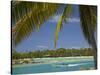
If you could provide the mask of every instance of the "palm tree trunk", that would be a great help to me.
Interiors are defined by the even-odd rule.
[[[97,44],[96,44],[96,41],[94,35],[91,33],[91,35],[90,35],[90,43],[91,43],[92,51],[93,52],[93,58],[94,58],[94,67],[95,67],[95,69],[97,69]],[[92,32],[92,31],[89,31]],[[91,29],[90,29],[91,30]]]
[[[96,49],[92,51],[96,52],[94,53],[94,57],[95,69],[97,69],[97,50]]]
[[[95,69],[97,69],[97,47],[95,43],[93,46],[92,44],[93,49],[93,53],[94,63]]]
[[[97,69],[97,46],[95,38],[92,30],[90,28],[90,32],[92,32],[90,36],[90,41],[91,39],[90,43],[91,41],[92,50],[93,54],[94,62],[95,69]]]

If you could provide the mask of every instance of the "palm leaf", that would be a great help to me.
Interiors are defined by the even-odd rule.
[[[84,6],[83,4],[83,6],[81,5],[79,6],[80,12],[81,26],[81,27],[83,31],[83,33],[86,39],[90,45],[96,44],[94,34],[96,26],[97,22],[96,24],[97,20],[96,22],[97,18],[97,15],[92,12],[93,11],[92,7],[88,6]]]
[[[14,38],[15,45],[16,45],[22,41],[24,39],[30,35],[32,31],[33,31],[38,29],[39,31],[40,26],[53,15],[54,15],[57,10],[57,9],[59,6],[59,4],[44,3],[40,3],[28,2],[21,2],[19,3],[17,4],[19,5],[15,4],[14,7],[12,4],[12,20],[13,20],[15,25],[14,25],[12,29]]]
[[[66,5],[66,6],[58,21],[55,33],[54,44],[55,49],[56,47],[56,46],[58,38],[59,33],[63,25],[62,23],[66,21],[69,17],[71,13],[72,7],[71,5]]]
[[[80,5],[79,7],[80,13],[81,23],[81,27],[83,31],[84,36],[88,42],[91,46],[93,50],[94,56],[95,69],[97,69],[97,44],[96,43],[94,34],[97,22],[97,17],[96,13],[95,14],[94,11],[95,10],[98,10],[93,8],[94,7]],[[95,12],[98,12],[96,11],[95,11]]]

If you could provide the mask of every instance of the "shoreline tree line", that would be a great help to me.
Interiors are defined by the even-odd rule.
[[[87,48],[77,49],[72,49],[58,48],[60,49],[52,50],[40,50],[28,52],[17,52],[15,49],[12,53],[12,59],[18,59],[31,58],[40,58],[53,57],[68,57],[81,56],[93,56],[93,52],[91,48]]]

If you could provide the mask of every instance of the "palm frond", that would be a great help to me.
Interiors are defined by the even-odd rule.
[[[71,5],[66,5],[66,6],[58,21],[56,28],[54,41],[54,46],[56,49],[56,46],[58,38],[59,33],[63,25],[62,23],[66,21],[69,17],[71,13],[72,7]]]
[[[97,20],[97,15],[92,12],[93,11],[92,7],[88,6],[86,6],[82,5],[84,6],[80,5],[79,7],[80,13],[80,17],[81,21],[80,19],[81,23],[81,27],[83,31],[83,33],[86,39],[90,45],[92,45],[96,44],[94,34],[97,23],[96,24]]]
[[[93,50],[94,56],[93,54],[94,58],[95,69],[97,69],[97,44],[96,43],[94,34],[97,23],[97,13],[96,15],[97,10],[96,12],[97,9],[90,6],[88,6],[80,5],[79,8],[80,12],[81,26],[81,27],[83,31],[84,36],[88,42],[91,46]],[[94,14],[94,12],[95,12],[95,13]]]
[[[57,10],[57,9],[59,6],[59,4],[44,3],[40,3],[28,2],[20,2],[20,4],[19,2],[17,6],[17,3],[15,7],[15,5],[13,6],[12,7],[12,20],[13,20],[15,24],[12,29],[14,38],[15,44],[16,45],[20,42],[25,38],[30,35],[31,32],[38,29],[39,31],[40,26],[53,15],[54,15]]]

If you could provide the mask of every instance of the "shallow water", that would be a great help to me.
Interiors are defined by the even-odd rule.
[[[73,61],[75,62],[71,61],[69,62],[63,61],[50,63],[36,64],[26,64],[13,67],[12,70],[13,74],[21,74],[36,73],[40,73],[53,72],[57,72],[72,71],[83,70],[87,70],[93,68],[94,68],[94,63],[92,59],[87,59],[89,60],[79,61]],[[72,60],[76,60],[78,59],[74,59]]]

